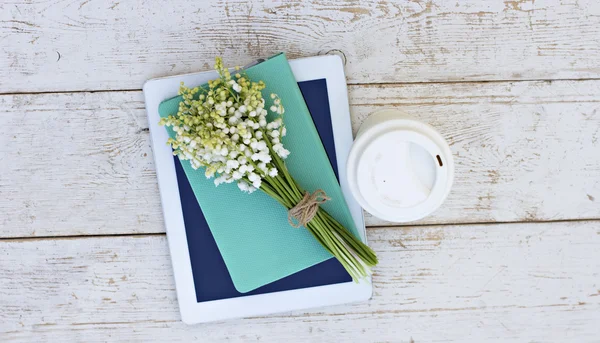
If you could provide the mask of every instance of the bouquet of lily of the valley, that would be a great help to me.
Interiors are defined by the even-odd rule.
[[[266,85],[261,81],[251,81],[242,68],[236,67],[234,76],[224,67],[221,58],[217,57],[215,67],[220,77],[208,82],[208,87],[187,88],[182,83],[179,93],[182,97],[177,114],[161,119],[160,125],[170,126],[176,135],[167,142],[181,160],[188,160],[194,169],[204,168],[206,178],[213,178],[216,186],[223,183],[236,183],[241,191],[250,193],[259,190],[269,195],[288,210],[288,222],[294,227],[304,226],[326,250],[338,259],[355,281],[370,275],[372,266],[377,265],[377,259],[373,251],[353,235],[318,205],[330,200],[323,190],[315,190],[312,194],[301,188],[288,171],[284,161],[290,153],[284,146],[282,140],[286,133],[283,117],[285,112],[282,100],[275,94],[270,94],[273,105],[267,109],[262,93]]]

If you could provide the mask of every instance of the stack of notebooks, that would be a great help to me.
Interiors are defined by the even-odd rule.
[[[179,161],[165,143],[171,133],[157,124],[160,117],[176,114],[181,98],[175,95],[180,81],[191,87],[201,85],[216,77],[216,72],[204,72],[147,81],[144,87],[158,177],[181,314],[184,322],[193,323],[271,313],[368,299],[372,293],[369,279],[356,284],[337,260],[330,255],[304,228],[292,228],[288,222],[286,209],[262,192],[242,193],[235,184],[223,184],[216,188],[211,180],[205,178],[203,170],[193,170],[188,161]],[[286,161],[289,171],[303,188],[309,190],[323,189],[333,199],[321,206],[355,235],[364,240],[364,223],[361,209],[349,195],[344,169],[352,138],[345,80],[341,60],[335,56],[317,57],[288,62],[284,54],[278,54],[247,69],[248,76],[254,81],[263,80],[267,87],[262,94],[278,93],[286,110],[284,119],[288,134],[282,141],[291,154]]]

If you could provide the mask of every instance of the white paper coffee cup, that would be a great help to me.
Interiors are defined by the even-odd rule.
[[[359,130],[349,156],[347,166],[348,180],[352,194],[363,208],[375,216],[388,221],[399,222],[406,222],[418,220],[434,212],[445,200],[452,186],[454,174],[454,163],[451,151],[445,139],[432,127],[424,123],[407,117],[397,110],[383,110],[374,113],[364,122]]]

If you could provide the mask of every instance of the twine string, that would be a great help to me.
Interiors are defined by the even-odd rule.
[[[288,220],[290,225],[295,228],[306,226],[314,217],[317,213],[320,205],[332,199],[321,189],[318,189],[312,194],[305,192],[304,197],[292,208],[288,212]]]

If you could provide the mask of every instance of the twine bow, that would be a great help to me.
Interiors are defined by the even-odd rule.
[[[288,219],[289,223],[292,227],[297,228],[304,226],[310,222],[314,217],[316,215],[320,205],[332,199],[321,189],[317,189],[312,195],[308,192],[305,192],[303,199],[300,200],[297,205],[292,208],[288,211]]]

